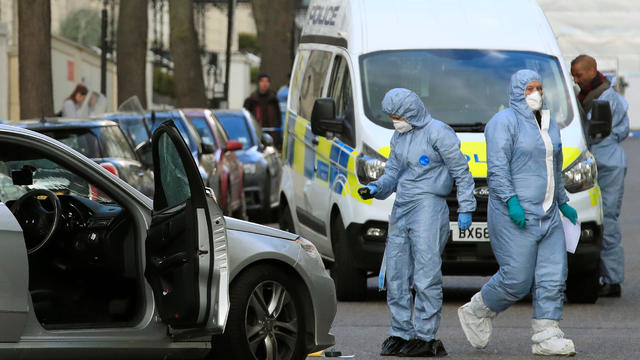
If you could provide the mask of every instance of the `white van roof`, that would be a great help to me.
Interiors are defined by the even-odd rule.
[[[408,49],[475,49],[532,51],[560,56],[556,40],[543,12],[535,0],[311,0],[302,34],[301,43],[323,43],[345,47],[353,54],[360,54],[378,51]]]

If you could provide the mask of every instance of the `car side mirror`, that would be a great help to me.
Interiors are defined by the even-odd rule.
[[[150,140],[146,140],[138,145],[135,149],[135,152],[139,160],[145,168],[153,169],[153,165],[152,148]]]
[[[344,130],[344,124],[342,119],[336,119],[336,115],[335,102],[333,98],[317,98],[314,103],[311,116],[311,128],[314,135],[324,136],[328,133],[341,134]]]
[[[588,133],[590,139],[595,140],[605,138],[611,134],[612,122],[612,115],[610,105],[608,101],[598,100],[594,100],[592,107]]]
[[[234,140],[230,140],[226,142],[226,151],[232,151],[241,150],[243,147],[241,142]]]
[[[273,146],[274,142],[273,137],[270,135],[266,133],[263,133],[262,135],[261,142],[265,147],[272,146]]]
[[[201,146],[203,155],[207,154],[211,154],[215,153],[215,149],[213,145],[211,144],[206,143],[202,143]]]

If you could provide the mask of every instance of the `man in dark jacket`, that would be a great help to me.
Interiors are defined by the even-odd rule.
[[[269,133],[273,138],[275,147],[280,151],[282,146],[281,119],[281,114],[277,97],[274,91],[270,89],[271,84],[271,80],[268,74],[262,73],[258,77],[258,89],[247,98],[244,103],[244,108],[251,112],[254,116],[265,132]]]

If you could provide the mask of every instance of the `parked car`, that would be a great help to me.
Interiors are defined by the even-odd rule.
[[[151,125],[150,120],[141,114],[130,112],[115,112],[113,113],[106,113],[92,117],[92,118],[110,120],[117,123],[130,141],[133,147],[136,148],[149,141],[151,137]]]
[[[310,242],[294,234],[226,217],[203,184],[198,166],[174,122],[158,125],[152,139],[156,189],[153,201],[82,154],[51,138],[23,128],[0,125],[0,172],[4,177],[0,210],[0,260],[3,280],[0,285],[0,358],[115,359],[202,358],[211,352],[219,359],[304,359],[309,352],[326,348],[335,342],[329,330],[336,311],[335,288],[323,265],[320,255]],[[106,196],[93,199],[75,190],[94,186]]]
[[[202,140],[202,143],[213,148],[219,176],[219,182],[211,187],[219,196],[221,205],[226,214],[233,214],[235,207],[233,203],[233,199],[240,199],[241,207],[237,213],[237,217],[244,218],[246,211],[244,194],[243,179],[244,175],[242,165],[238,159],[235,150],[242,149],[242,144],[233,140],[229,140],[228,136],[221,124],[215,119],[210,110],[204,109],[183,109],[186,119],[191,122],[198,132]]]
[[[238,218],[244,218],[245,214],[243,213],[244,205],[242,195],[242,190],[229,193],[220,193],[221,174],[217,167],[217,163],[215,154],[215,150],[210,144],[203,144],[201,137],[198,132],[193,123],[189,121],[183,111],[179,110],[172,110],[174,111],[154,112],[146,115],[151,121],[152,130],[156,129],[164,122],[171,119],[176,125],[188,146],[194,159],[199,166],[205,185],[214,189],[219,189],[216,193],[218,199],[222,204],[229,205],[224,207],[225,215],[233,215]],[[226,195],[231,195],[230,201],[227,200]],[[234,150],[233,148],[228,150]]]
[[[282,161],[279,154],[273,145],[273,140],[269,134],[263,133],[261,127],[249,112],[245,110],[215,110],[214,115],[220,122],[231,139],[239,141],[242,145],[242,150],[238,150],[236,153],[244,168],[244,195],[247,209],[253,217],[258,217],[264,220],[271,220],[276,213],[279,205],[279,189],[282,173]]]
[[[58,118],[44,118],[37,120],[31,120],[6,123],[10,125],[26,128],[44,134],[61,142],[93,160],[112,173],[122,179],[147,196],[152,197],[154,189],[153,173],[150,167],[141,160],[139,155],[134,150],[117,123],[106,120],[72,119]]]

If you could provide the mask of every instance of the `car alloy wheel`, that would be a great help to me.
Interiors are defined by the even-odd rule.
[[[305,334],[306,324],[305,307],[309,302],[303,302],[304,284],[301,279],[295,277],[286,269],[269,264],[260,264],[244,270],[232,281],[229,294],[230,306],[225,332],[212,338],[212,359],[273,360],[304,360],[308,356]]]
[[[276,281],[264,281],[257,286],[251,295],[246,309],[245,320],[246,335],[252,355],[257,359],[290,359],[295,351],[298,334],[298,324],[297,313],[294,301],[286,289]]]

